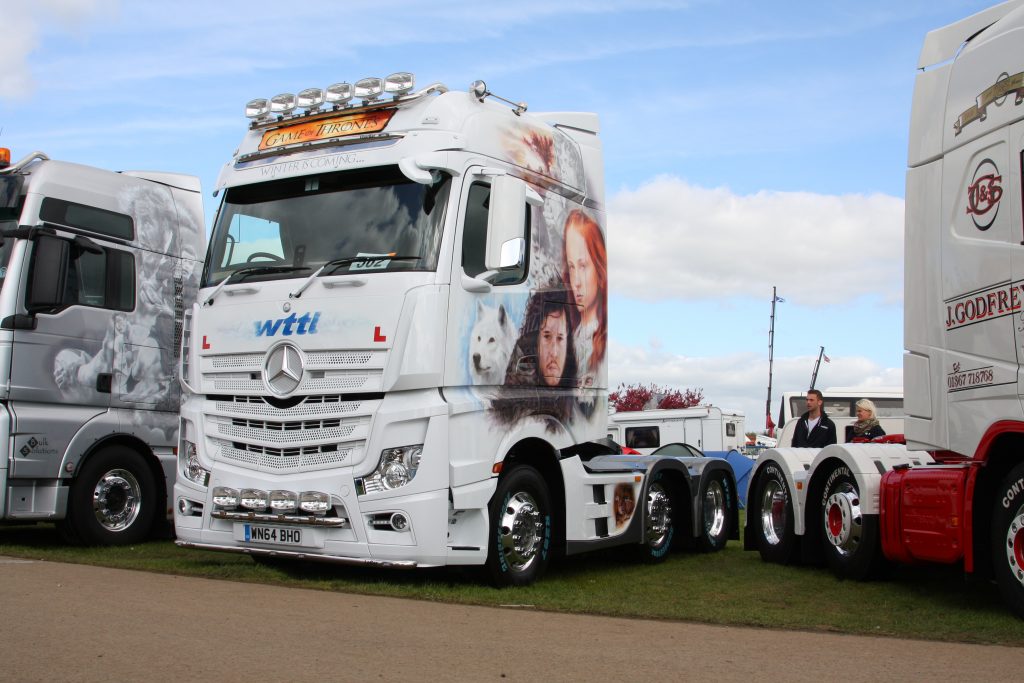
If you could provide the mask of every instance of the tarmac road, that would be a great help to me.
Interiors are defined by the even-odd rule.
[[[525,608],[469,607],[239,583],[0,557],[0,679],[16,681],[288,681],[602,681],[757,680],[812,681],[946,680],[995,681],[1019,680],[1024,666],[1024,648],[939,643],[830,634],[707,626],[683,623],[541,613]]]

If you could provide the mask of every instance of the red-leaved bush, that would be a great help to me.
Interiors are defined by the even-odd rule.
[[[653,407],[660,409],[669,409],[686,408],[700,405],[704,398],[702,388],[681,390],[653,385],[629,385],[621,384],[617,390],[609,394],[609,403],[619,412],[626,412],[643,410],[651,403],[653,398],[658,397]]]

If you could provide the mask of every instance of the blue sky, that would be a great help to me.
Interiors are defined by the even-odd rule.
[[[0,142],[17,158],[37,148],[56,158],[116,169],[156,169],[196,174],[203,182],[208,217],[218,201],[209,196],[218,172],[245,132],[244,105],[249,99],[409,69],[422,85],[439,80],[455,90],[481,78],[500,96],[528,103],[532,111],[581,110],[600,114],[605,150],[611,284],[611,382],[654,382],[679,387],[701,387],[714,405],[746,411],[749,429],[763,427],[771,287],[779,287],[773,405],[783,390],[806,389],[820,345],[832,360],[819,373],[818,387],[902,384],[902,201],[910,104],[917,57],[926,32],[982,10],[991,3],[961,0],[828,2],[746,2],[621,0],[507,3],[379,1],[368,5],[310,0],[291,4],[248,1],[150,3],[109,0],[0,0],[0,25],[5,27],[4,69],[0,70]]]

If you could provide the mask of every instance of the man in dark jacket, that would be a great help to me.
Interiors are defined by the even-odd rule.
[[[837,429],[832,420],[823,411],[823,395],[819,390],[811,389],[807,392],[806,401],[807,411],[800,417],[795,430],[792,443],[792,447],[808,447],[821,448],[828,445],[837,443]]]

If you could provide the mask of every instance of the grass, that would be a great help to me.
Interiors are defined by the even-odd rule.
[[[256,565],[248,556],[182,549],[165,540],[117,548],[82,548],[63,545],[52,525],[0,527],[0,555],[322,590],[487,606],[517,605],[547,611],[697,622],[722,625],[781,628],[965,642],[1024,646],[1024,621],[1007,612],[993,583],[965,580],[959,567],[897,567],[888,580],[866,583],[839,581],[824,569],[764,564],[756,552],[744,552],[739,542],[731,541],[724,552],[709,554],[676,553],[657,566],[633,563],[622,549],[571,557],[553,565],[540,583],[524,588],[497,590],[481,583],[473,572],[465,569],[383,570],[310,563],[290,563],[277,566]]]

